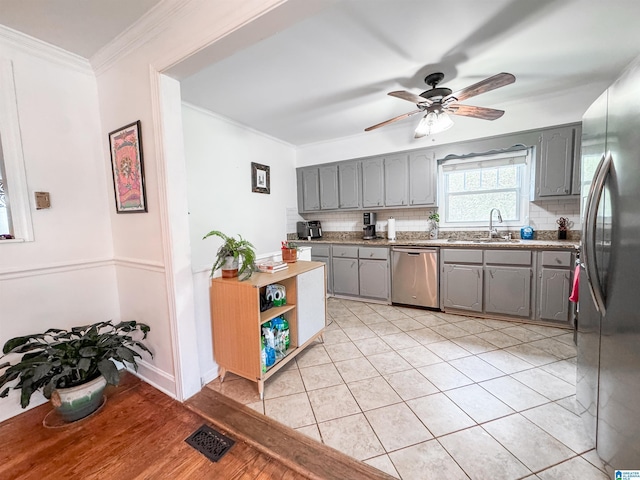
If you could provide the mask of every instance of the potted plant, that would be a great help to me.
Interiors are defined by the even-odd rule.
[[[0,365],[0,371],[6,369],[0,377],[0,388],[17,379],[18,383],[1,391],[0,397],[6,397],[11,389],[21,389],[21,406],[25,409],[29,404],[32,394],[39,390],[48,398],[64,420],[70,422],[85,417],[100,407],[103,399],[103,391],[107,384],[118,385],[120,376],[115,361],[131,365],[137,370],[136,357],[142,357],[133,347],[153,355],[151,351],[142,343],[150,329],[148,325],[134,321],[122,322],[115,325],[110,321],[75,327],[70,330],[50,329],[42,333],[13,338],[4,343],[2,359],[11,354],[23,354],[17,363],[6,362]],[[140,341],[134,338],[136,331],[141,333]]]
[[[297,261],[298,247],[296,244],[290,241],[283,241],[281,249],[282,251],[282,260],[287,263],[294,263]]]
[[[432,211],[428,217],[429,221],[429,237],[432,239],[437,239],[438,237],[439,214],[438,212],[434,212]]]
[[[243,273],[246,275],[240,280],[247,280],[256,269],[255,263],[256,257],[254,246],[248,241],[244,239],[238,234],[238,239],[228,236],[219,231],[214,230],[205,235],[203,239],[213,236],[219,236],[224,242],[219,248],[210,274],[213,278],[214,272],[218,269],[222,269],[222,278],[242,277]]]

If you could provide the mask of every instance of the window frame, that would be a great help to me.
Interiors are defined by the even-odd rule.
[[[474,155],[459,157],[447,157],[438,161],[438,202],[440,213],[440,219],[439,226],[453,230],[465,230],[489,226],[489,208],[485,218],[476,221],[456,222],[447,222],[446,213],[448,198],[448,193],[445,187],[445,165],[469,165],[469,168],[462,170],[473,170],[472,165],[487,163],[498,163],[502,160],[524,157],[521,175],[518,201],[519,219],[507,221],[497,224],[502,227],[512,227],[525,225],[529,212],[531,165],[534,152],[533,146],[529,148],[523,147],[498,153]],[[489,192],[512,191],[513,188],[503,189],[479,190],[461,193],[456,195],[469,195]]]
[[[8,243],[34,241],[32,220],[30,207],[22,140],[20,129],[13,65],[10,60],[0,58],[0,145],[4,162],[5,184],[12,230],[14,239],[10,240],[0,240],[0,245]]]

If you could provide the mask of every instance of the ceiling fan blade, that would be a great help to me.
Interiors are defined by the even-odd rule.
[[[372,126],[365,129],[365,131],[370,131],[389,124],[408,117],[417,113],[423,112],[421,111],[423,110],[419,109],[398,116],[380,123]]]
[[[412,93],[407,91],[394,91],[388,93],[388,95],[403,99],[411,102],[415,104],[419,104],[423,103],[429,106],[434,102],[428,99]]]
[[[501,110],[489,108],[466,105],[455,103],[447,107],[447,111],[452,114],[488,120],[495,120],[501,117],[505,112]]]
[[[515,76],[509,73],[502,72],[458,91],[447,96],[444,100],[453,97],[459,101],[502,87],[515,82]]]

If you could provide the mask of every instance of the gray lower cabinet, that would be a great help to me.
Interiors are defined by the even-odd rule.
[[[554,321],[565,323],[571,320],[570,310],[570,302],[567,300],[570,295],[571,291],[572,270],[574,265],[574,257],[572,252],[562,251],[546,251],[541,253],[539,260],[538,275],[538,279],[539,301],[536,319]]]
[[[442,269],[441,287],[442,291],[442,307],[479,312],[483,312],[483,303],[482,299],[483,287],[482,279],[483,275],[483,267],[472,265],[445,264]]]
[[[529,267],[502,267],[486,266],[484,274],[485,312],[523,317],[528,318],[531,313],[531,285],[532,269]]]
[[[311,245],[311,260],[325,263],[326,267],[326,279],[327,293],[332,295],[333,291],[333,271],[331,257],[331,245],[323,244],[324,245],[319,245]]]
[[[332,261],[333,269],[333,293],[339,295],[339,294],[357,296],[359,295],[359,267],[357,258],[336,258],[334,257]]]
[[[338,295],[344,295],[388,301],[390,292],[389,251],[387,247],[364,247],[341,245],[333,245],[332,251],[333,281],[333,294]]]
[[[556,322],[565,324],[572,319],[569,297],[574,263],[574,253],[570,251],[537,251],[514,249],[441,249],[441,304],[443,309],[470,311],[491,315]]]

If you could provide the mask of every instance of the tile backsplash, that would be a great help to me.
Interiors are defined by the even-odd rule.
[[[557,229],[556,220],[560,217],[569,218],[571,231],[579,231],[581,227],[580,222],[580,208],[579,197],[566,199],[530,202],[529,224],[537,230],[548,230],[553,231]],[[428,216],[436,208],[407,208],[401,209],[378,210],[377,231],[386,233],[388,217],[396,218],[396,230],[400,232],[405,231],[426,231],[428,227]],[[323,212],[303,215],[305,220],[320,220],[324,231],[331,232],[362,231],[362,211]],[[449,230],[445,228],[440,228],[443,232]],[[468,230],[477,230],[476,226]],[[509,229],[515,230],[516,226]]]

